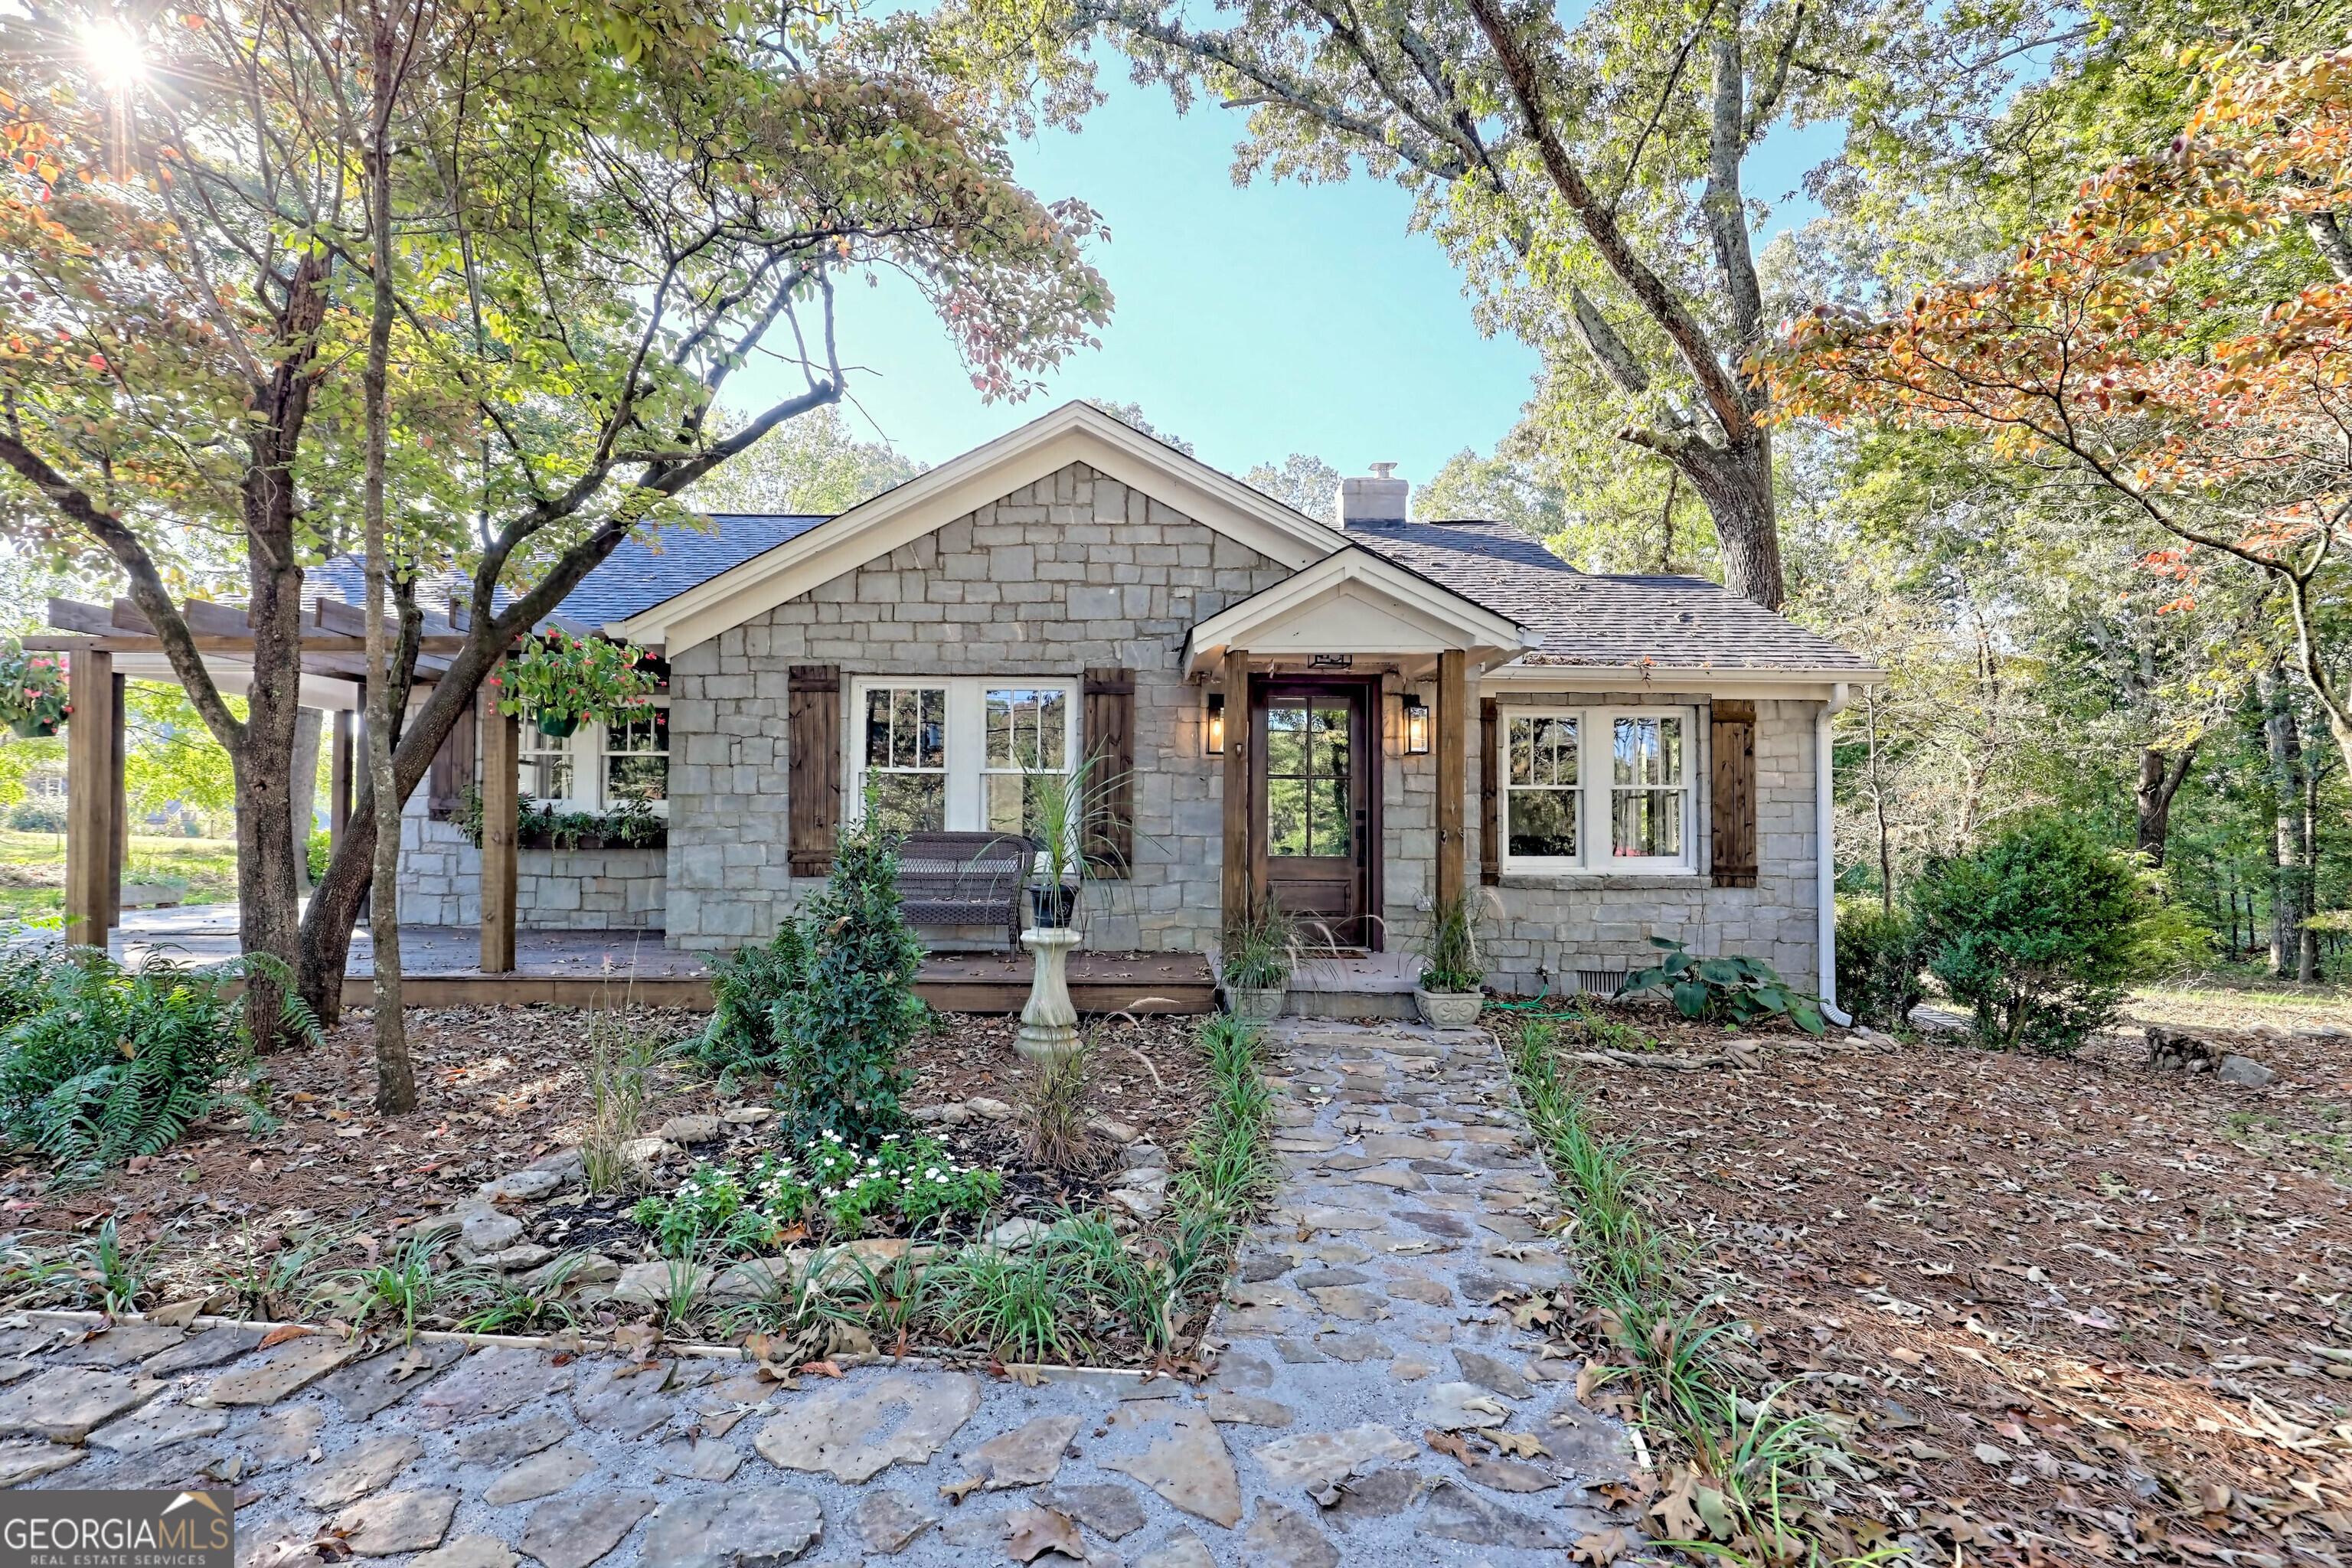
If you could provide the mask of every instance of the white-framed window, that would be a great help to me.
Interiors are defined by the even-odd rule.
[[[1696,714],[1688,709],[1506,709],[1498,740],[1505,749],[1503,820],[1506,869],[1531,872],[1692,871],[1695,798],[1692,778]]]
[[[583,721],[571,736],[559,739],[543,734],[530,715],[520,720],[518,736],[519,791],[530,800],[566,810],[602,812],[637,799],[646,802],[656,815],[667,816],[669,756],[669,698],[657,695],[627,721],[612,724]]]
[[[887,825],[900,831],[1020,831],[1026,815],[1024,773],[1069,771],[1077,753],[1077,683],[1033,678],[939,678],[876,676],[852,679],[846,781],[851,815],[862,815],[869,783]]]

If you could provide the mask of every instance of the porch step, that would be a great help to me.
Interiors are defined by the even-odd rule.
[[[1410,1018],[1417,1016],[1412,996],[1420,968],[1420,959],[1404,953],[1365,953],[1360,956],[1314,956],[1301,960],[1292,975],[1285,1009],[1286,1016],[1322,1018]]]

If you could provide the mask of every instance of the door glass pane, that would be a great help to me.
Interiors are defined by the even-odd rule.
[[[1565,789],[1512,789],[1508,793],[1507,846],[1510,856],[1570,858],[1577,854],[1577,791]]]
[[[1346,698],[1315,697],[1274,698],[1266,710],[1266,792],[1267,854],[1272,857],[1345,858],[1352,854],[1351,704]]]
[[[1267,764],[1268,778],[1305,776],[1306,769],[1307,713],[1304,703],[1276,700],[1265,712]]]

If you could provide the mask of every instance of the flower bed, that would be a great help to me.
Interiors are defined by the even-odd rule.
[[[993,1208],[1004,1187],[1002,1173],[957,1163],[934,1138],[887,1135],[873,1152],[861,1153],[828,1131],[799,1156],[770,1150],[732,1167],[699,1163],[673,1194],[642,1198],[630,1211],[630,1219],[651,1233],[663,1257],[683,1258],[772,1251],[799,1241],[847,1242],[879,1237],[941,1237],[969,1226]]]

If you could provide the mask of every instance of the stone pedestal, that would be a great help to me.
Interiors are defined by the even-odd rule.
[[[1042,1064],[1065,1058],[1077,1050],[1077,1016],[1068,991],[1066,969],[1067,954],[1080,941],[1079,932],[1068,927],[1024,930],[1020,940],[1034,957],[1032,990],[1024,1008],[1014,1044],[1017,1051],[1026,1059]]]

